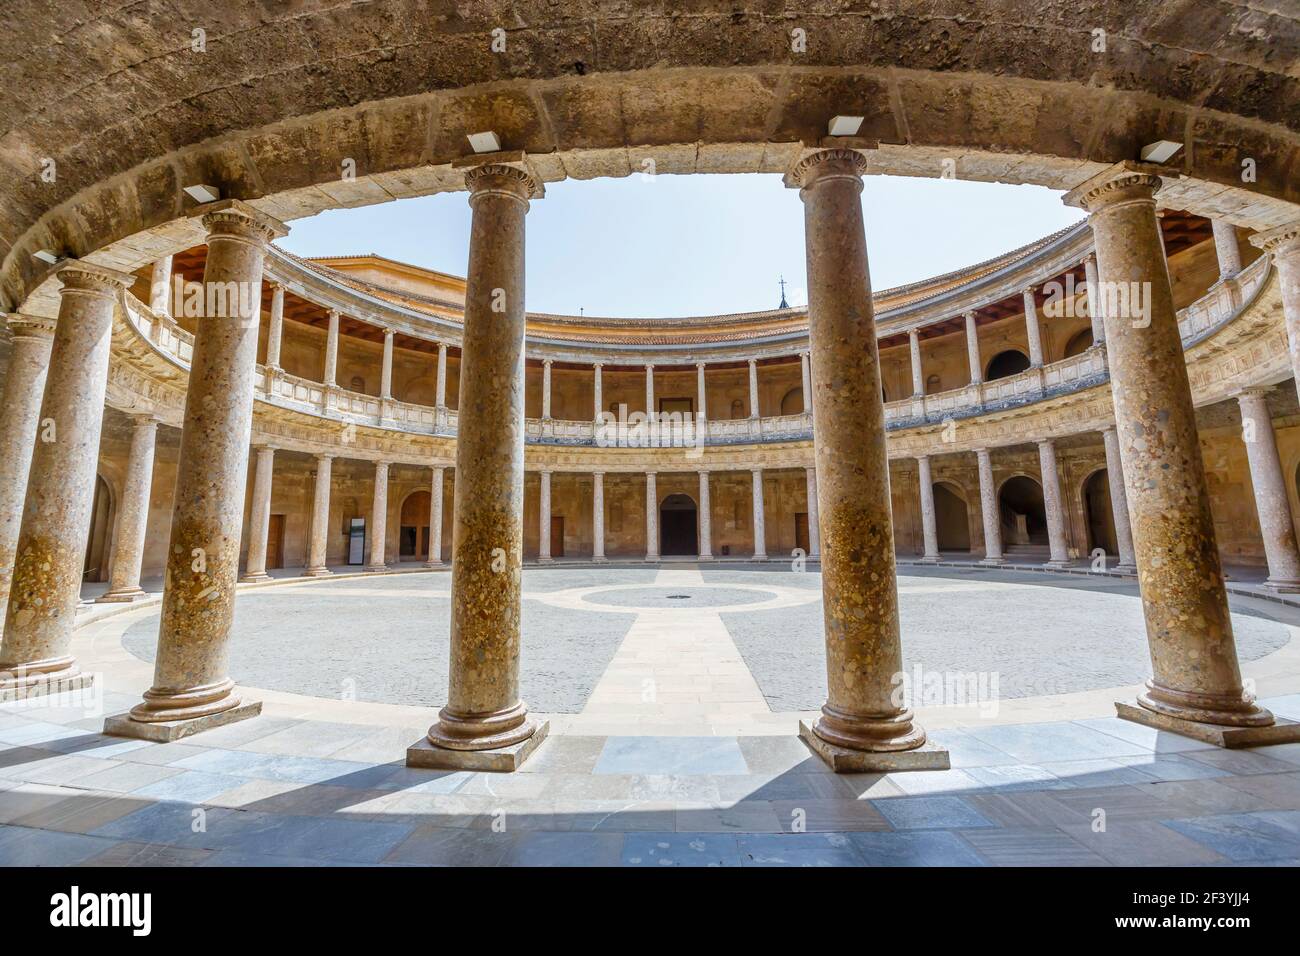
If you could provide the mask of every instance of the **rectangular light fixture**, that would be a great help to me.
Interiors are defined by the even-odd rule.
[[[1182,144],[1170,141],[1160,140],[1143,147],[1140,153],[1141,161],[1157,164],[1164,164],[1170,159],[1182,148]]]
[[[33,253],[33,257],[40,261],[50,265],[56,264],[63,258],[52,251],[44,248]]]
[[[865,117],[857,116],[836,115],[828,122],[828,136],[856,136],[861,128]]]
[[[471,146],[475,153],[492,153],[501,151],[501,143],[497,134],[493,130],[475,133],[466,134]]]
[[[220,199],[220,189],[215,186],[204,184],[196,184],[183,187],[184,192],[200,204],[205,204],[214,202]]]

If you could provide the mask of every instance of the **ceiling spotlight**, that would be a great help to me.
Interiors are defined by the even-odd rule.
[[[466,134],[471,146],[475,153],[489,153],[498,152],[502,149],[500,139],[496,133],[491,131]]]
[[[51,250],[45,249],[41,249],[33,253],[33,257],[40,261],[49,265],[54,265],[61,261],[64,257],[60,256]]]
[[[1182,149],[1182,143],[1161,140],[1144,146],[1139,154],[1142,161],[1157,164],[1164,164]]]
[[[856,136],[865,120],[863,116],[854,116],[836,115],[828,122],[828,136]]]
[[[183,187],[184,192],[200,204],[205,204],[214,202],[220,199],[220,191],[219,187],[205,184],[197,184]]]

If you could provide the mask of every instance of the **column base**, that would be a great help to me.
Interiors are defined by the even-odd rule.
[[[607,558],[603,555],[593,555],[591,559],[594,563],[607,563]]]
[[[239,578],[239,583],[261,583],[273,580],[272,576],[264,572],[256,574],[245,574]]]
[[[1276,593],[1300,593],[1300,580],[1290,579],[1274,579],[1270,578],[1263,582],[1262,587]]]
[[[1276,719],[1274,723],[1264,726],[1230,726],[1177,718],[1148,709],[1135,703],[1116,701],[1117,717],[1156,729],[1188,737],[1228,749],[1284,743],[1300,742],[1300,723],[1285,719]]]
[[[533,732],[524,739],[502,747],[483,750],[468,750],[454,749],[437,745],[426,736],[407,749],[406,766],[413,768],[458,770],[488,772],[512,772],[517,770],[545,739],[549,730],[549,721],[543,720],[535,723]]]
[[[1066,560],[1062,561],[1051,561],[1045,562],[1042,566],[1047,569],[1054,570],[1063,570],[1069,568],[1073,562]]]
[[[660,556],[656,554],[657,555],[647,555],[644,560],[648,563],[658,563],[660,559]]]
[[[917,559],[915,563],[920,564],[937,564],[940,560],[939,556],[926,555]],[[811,559],[816,556],[810,556]]]
[[[61,670],[26,673],[0,671],[0,703],[14,702],[86,689],[94,685],[94,675],[81,672],[73,663]]]
[[[262,701],[241,701],[237,706],[220,712],[187,719],[163,721],[142,721],[136,719],[129,713],[110,716],[105,720],[103,732],[108,735],[133,738],[159,742],[171,742],[222,726],[257,716],[262,712]]]
[[[1128,563],[1119,563],[1112,569],[1114,573],[1129,574],[1137,574],[1137,568],[1136,564]]]
[[[998,566],[1005,565],[1007,562],[1004,557],[985,557],[977,563],[986,566]]]
[[[928,739],[919,746],[909,750],[895,751],[867,751],[850,749],[833,744],[821,738],[809,722],[801,720],[799,724],[799,736],[835,773],[892,772],[951,769],[948,749]]]
[[[701,554],[697,556],[697,561],[710,561],[714,560],[714,556],[711,554]]]
[[[369,573],[378,573],[387,572],[391,569],[386,565],[368,565],[363,567],[363,571]]]
[[[754,562],[765,562],[769,559],[767,554],[755,554],[751,556],[750,560]]]
[[[548,555],[543,556],[539,555],[537,559],[539,564],[548,564],[553,563],[554,559],[552,556]]]
[[[118,590],[111,590],[96,598],[94,603],[98,604],[117,603],[131,603],[144,598],[149,595],[140,587]]]
[[[422,565],[426,568],[440,568],[444,566],[444,562],[440,559],[431,559],[425,561]]]
[[[302,577],[324,577],[334,574],[331,570],[325,567],[318,568],[307,568],[302,573]]]

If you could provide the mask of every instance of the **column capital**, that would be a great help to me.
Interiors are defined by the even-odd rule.
[[[1022,289],[1022,296],[1033,298],[1036,295],[1038,287],[1035,285],[1028,285]]]
[[[248,242],[268,243],[289,233],[289,227],[255,208],[248,203],[237,199],[227,199],[200,205],[190,212],[190,218],[199,218],[208,235]]]
[[[448,350],[448,346],[446,342],[439,341],[435,343],[440,353],[444,353]]]
[[[15,337],[21,337],[48,340],[52,339],[57,321],[51,318],[27,315],[19,313],[10,313],[4,316],[6,325]]]
[[[916,455],[916,462],[928,462],[931,456],[928,453],[923,455]]]
[[[316,453],[314,456],[317,461],[322,463],[333,460],[338,456],[332,453]]]
[[[341,312],[337,309],[328,309],[328,317],[331,322],[339,320],[341,317]]]
[[[282,281],[274,279],[268,278],[265,281],[267,286],[273,294],[276,293],[282,293],[286,291],[286,286]]]
[[[1270,386],[1250,386],[1239,389],[1233,393],[1233,397],[1237,398],[1240,403],[1252,400],[1257,400],[1262,401],[1266,400],[1268,395],[1275,391],[1274,387]]]
[[[470,192],[471,205],[481,196],[491,195],[523,202],[544,197],[544,187],[541,180],[527,165],[522,151],[466,157],[453,162],[453,166],[468,166],[464,174],[466,187]]]
[[[910,340],[915,341],[919,341],[919,328],[911,328],[906,331]]]
[[[1278,258],[1294,255],[1300,255],[1300,220],[1263,232],[1257,233],[1249,237],[1250,243],[1267,253],[1271,253]]]
[[[431,467],[431,471],[435,473],[440,472],[444,472],[447,468],[453,466],[441,464],[435,464],[430,466]]]
[[[130,287],[135,281],[135,277],[127,273],[77,260],[68,260],[56,268],[55,273],[62,285],[60,292],[65,293],[74,292],[113,298],[122,290]]]
[[[1055,438],[1041,438],[1039,439],[1035,439],[1035,444],[1040,448],[1054,448],[1055,442]]]
[[[1081,208],[1090,213],[1109,206],[1135,201],[1154,202],[1154,197],[1161,187],[1164,179],[1177,179],[1181,173],[1172,167],[1128,160],[1124,160],[1106,169],[1077,186],[1061,198],[1065,205]]]
[[[605,472],[602,470],[594,470],[590,472],[590,473],[593,478],[599,478],[603,479]]]
[[[392,338],[395,334],[396,330],[393,326],[380,326],[385,338]]]
[[[552,366],[553,362],[552,358],[547,357],[542,359],[543,366],[548,368]]]
[[[652,370],[656,367],[656,363],[650,362],[646,362],[648,363],[644,363],[644,367],[648,370]]]
[[[156,427],[162,420],[153,412],[137,412],[129,414],[134,427],[138,428],[148,426]]]
[[[868,172],[868,164],[862,153],[857,150],[848,148],[817,149],[801,157],[785,175],[783,182],[789,188],[806,189],[829,179],[850,179],[856,182],[858,190],[862,189],[862,177]]]
[[[265,452],[274,452],[282,450],[281,446],[265,441],[255,441],[251,443],[253,449],[258,453]]]
[[[976,310],[968,310],[963,313],[963,318],[969,322],[975,322],[978,314]]]

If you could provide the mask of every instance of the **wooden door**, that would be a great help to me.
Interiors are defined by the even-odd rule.
[[[281,514],[271,514],[269,517],[268,536],[266,551],[266,569],[283,568],[283,557],[285,522],[285,516]]]
[[[808,519],[808,514],[805,512],[798,512],[794,514],[795,520],[795,527],[796,547],[803,550],[805,555],[810,554],[810,545]]]
[[[551,556],[556,558],[565,556],[564,545],[564,520],[563,516],[551,516]]]

